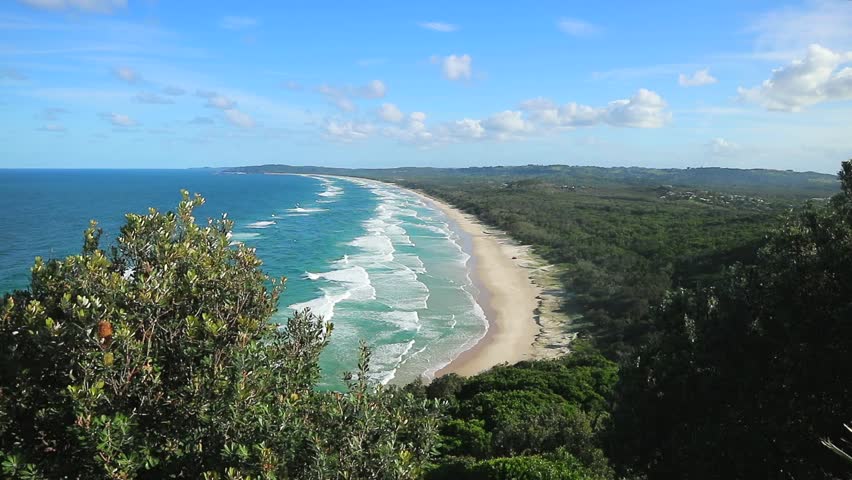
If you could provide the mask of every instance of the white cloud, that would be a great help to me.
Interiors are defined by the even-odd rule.
[[[443,58],[435,56],[431,59],[433,63],[440,63],[444,77],[449,80],[455,81],[462,80],[469,80],[472,76],[472,60],[471,56],[467,54],[461,55],[457,55],[453,54]]]
[[[713,138],[706,146],[708,150],[712,155],[721,156],[728,156],[733,154],[740,150],[740,146],[723,138]]]
[[[385,85],[382,81],[378,80],[373,80],[366,85],[358,88],[355,95],[363,98],[372,99],[382,98],[385,96],[387,89]]]
[[[337,140],[348,142],[367,138],[373,130],[373,126],[366,123],[358,123],[350,121],[344,121],[330,120],[325,123],[324,128],[326,134],[330,137]]]
[[[358,109],[353,101],[346,97],[337,97],[331,99],[332,104],[340,110],[344,112],[352,112]]]
[[[337,119],[326,121],[322,126],[327,136],[340,140],[349,141],[364,139],[377,132],[388,138],[423,146],[483,140],[510,140],[585,126],[604,125],[639,128],[660,128],[672,118],[666,103],[657,93],[641,88],[631,98],[613,101],[602,107],[595,107],[573,103],[559,105],[548,99],[539,97],[523,102],[518,110],[505,110],[481,119],[469,118],[441,123],[430,127],[426,123],[426,114],[416,111],[406,116],[395,104],[385,103],[376,112],[376,117],[387,125],[379,129],[368,123]]]
[[[660,128],[671,119],[671,114],[666,109],[667,105],[660,95],[647,89],[640,89],[631,99],[611,101],[606,110],[606,120],[610,125],[639,128]]]
[[[495,114],[482,121],[480,126],[489,131],[495,133],[498,138],[505,139],[521,134],[534,131],[533,124],[524,118],[523,112],[507,110]]]
[[[320,94],[326,97],[328,101],[342,112],[351,112],[357,109],[356,105],[347,97],[345,92],[341,89],[327,85],[321,85],[315,90]]]
[[[559,106],[550,100],[540,97],[520,103],[521,110],[525,111],[533,123],[548,128],[572,128],[580,126],[589,126],[597,124],[606,119],[606,109],[577,104],[573,102]]]
[[[574,127],[595,125],[606,118],[606,113],[605,109],[599,109],[589,106],[577,104],[572,102],[564,105],[559,108],[559,117],[563,126]]]
[[[848,100],[852,99],[852,67],[839,68],[852,60],[852,52],[836,52],[816,44],[809,46],[805,59],[795,60],[787,66],[773,70],[772,75],[759,86],[748,89],[740,87],[738,91],[740,100],[759,105],[769,110],[780,111],[797,112],[808,106],[823,102]]]
[[[200,90],[196,92],[197,96],[208,99],[205,106],[211,108],[215,108],[223,110],[233,109],[238,103],[232,99],[214,91]]]
[[[522,102],[520,109],[526,112],[533,124],[548,128],[570,128],[595,125],[601,123],[607,123],[614,126],[642,128],[657,128],[663,126],[671,117],[666,103],[657,93],[641,88],[632,98],[612,101],[605,107],[594,107],[572,103],[558,106],[550,100],[543,98],[538,98]]]
[[[457,25],[443,22],[420,22],[418,25],[422,28],[438,32],[442,32],[445,33],[458,31],[461,28]]]
[[[172,104],[175,102],[169,98],[160,95],[155,93],[149,92],[141,92],[134,97],[135,100],[140,103],[151,104]]]
[[[251,128],[255,126],[255,122],[253,118],[247,114],[232,108],[230,109],[225,109],[224,112],[226,119],[231,123],[242,128]]]
[[[381,132],[386,136],[391,137],[403,142],[421,145],[427,145],[433,143],[434,138],[434,134],[428,130],[425,124],[426,114],[418,111],[410,114],[404,124],[400,126],[396,125],[386,128]]]
[[[575,18],[561,18],[557,23],[557,27],[564,33],[577,37],[585,37],[597,35],[602,30],[597,26],[592,24]]]
[[[391,103],[383,103],[377,112],[378,117],[382,120],[387,122],[396,123],[400,122],[404,119],[404,115],[397,106]]]
[[[460,138],[467,138],[478,139],[485,136],[485,129],[482,125],[481,121],[468,118],[464,118],[464,119],[456,121],[449,125],[449,131],[450,135]]]
[[[678,81],[679,85],[683,87],[688,87],[703,86],[717,83],[719,81],[709,73],[709,68],[697,71],[691,75],[679,74]]]
[[[207,106],[214,108],[223,109],[231,109],[235,106],[235,102],[227,97],[218,94],[209,98],[208,99]]]
[[[113,74],[119,79],[132,84],[136,83],[142,80],[141,75],[135,70],[129,67],[118,67],[113,70]]]
[[[220,25],[222,28],[230,30],[241,30],[251,28],[255,26],[259,23],[257,19],[252,17],[238,16],[226,16],[221,19]]]
[[[77,10],[92,13],[110,13],[117,9],[123,8],[127,6],[127,0],[18,0],[19,2],[32,7],[40,9],[57,11],[66,10]]]
[[[103,120],[110,122],[113,126],[122,127],[132,127],[137,125],[136,121],[130,117],[126,115],[117,113],[105,113],[100,115]]]
[[[316,92],[326,97],[330,103],[343,112],[351,112],[357,110],[357,107],[350,97],[369,99],[374,99],[383,98],[386,94],[387,88],[383,82],[379,80],[374,80],[365,85],[353,87],[351,86],[339,87],[323,84],[316,88]]]

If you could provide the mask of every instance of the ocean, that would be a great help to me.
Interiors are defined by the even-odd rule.
[[[232,239],[256,248],[267,275],[288,278],[274,322],[284,324],[295,309],[308,308],[336,324],[329,345],[321,356],[322,388],[341,389],[343,372],[356,369],[359,340],[365,340],[372,349],[372,377],[378,382],[406,383],[424,374],[428,377],[479,340],[487,328],[484,313],[475,300],[477,292],[469,274],[469,243],[454,230],[445,215],[411,192],[392,186],[354,179],[281,175],[234,175],[205,170],[0,170],[0,293],[28,287],[29,271],[35,257],[60,258],[80,251],[88,221],[95,218],[104,230],[102,242],[109,245],[117,237],[126,212],[145,213],[150,206],[162,211],[173,209],[180,199],[181,188],[202,194],[208,202],[195,213],[199,221],[226,213],[235,223]]]

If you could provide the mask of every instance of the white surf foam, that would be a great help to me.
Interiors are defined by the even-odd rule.
[[[261,233],[251,232],[237,232],[229,234],[229,239],[236,241],[241,241],[259,237]]]
[[[340,195],[343,193],[343,189],[339,187],[329,184],[324,192],[319,193],[318,196],[325,197],[335,197]]]
[[[399,367],[403,362],[406,355],[412,348],[415,344],[415,340],[411,340],[407,342],[394,343],[379,345],[374,348],[373,353],[375,370],[370,372],[370,377],[384,385],[393,380]]]
[[[274,225],[277,223],[274,221],[257,221],[246,225],[247,228],[260,229],[267,228],[272,225]]]
[[[288,307],[289,310],[301,311],[307,308],[316,315],[326,321],[330,321],[334,316],[334,309],[336,304],[348,298],[352,294],[348,291],[341,294],[332,294],[324,290],[324,295],[320,297],[304,302],[293,304]]]
[[[374,347],[371,377],[378,382],[407,381],[423,372],[430,377],[480,340],[488,329],[484,312],[470,293],[475,290],[465,266],[470,258],[461,246],[459,237],[451,228],[445,216],[422,202],[419,197],[399,188],[369,181],[345,179],[369,189],[378,201],[373,216],[362,223],[365,233],[344,245],[344,256],[333,262],[330,272],[306,272],[307,277],[318,282],[328,282],[322,286],[324,297],[313,300],[316,306],[334,315],[335,305],[344,302],[337,310],[338,323],[347,326],[348,343],[359,337],[368,339]],[[425,282],[435,282],[434,278],[444,278],[449,292],[459,291],[464,293],[445,293],[443,285],[440,291],[441,298],[451,294],[450,311],[429,308],[430,291]],[[336,190],[330,188],[331,181],[327,177],[326,190],[319,194],[318,204],[334,201],[335,195],[322,195]],[[373,297],[362,302],[362,292],[364,276],[368,277]],[[416,244],[420,238],[428,238],[421,247]],[[436,268],[434,273],[426,273],[427,266]]]
[[[321,212],[325,211],[328,209],[320,208],[311,208],[297,207],[295,208],[287,209],[288,212],[295,213],[302,213],[304,214]]]

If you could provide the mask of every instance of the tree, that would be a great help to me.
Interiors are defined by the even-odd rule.
[[[848,365],[852,351],[852,162],[844,162],[840,175],[842,192],[825,204],[810,204],[788,216],[781,226],[771,234],[753,266],[734,265],[712,288],[674,291],[654,315],[655,336],[622,371],[610,451],[625,473],[636,472],[652,478],[727,479],[741,478],[818,479],[850,478],[847,466],[819,445],[819,439],[834,434],[838,419],[845,421],[852,417],[848,398],[852,398],[852,370],[837,366]]]
[[[306,310],[295,314],[283,329],[270,322],[284,281],[269,280],[253,250],[229,240],[232,223],[225,218],[197,226],[192,211],[204,201],[185,192],[176,212],[130,215],[110,253],[99,248],[100,231],[94,223],[86,232],[82,253],[62,260],[35,261],[30,289],[6,295],[0,315],[0,455],[3,475],[10,477],[158,478],[176,476],[195,478],[415,478],[429,459],[437,436],[437,403],[419,400],[397,389],[375,387],[366,382],[370,353],[364,348],[358,372],[349,378],[348,393],[313,391],[319,376],[318,358],[333,328]]]

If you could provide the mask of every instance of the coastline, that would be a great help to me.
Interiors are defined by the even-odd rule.
[[[513,363],[530,358],[538,329],[534,316],[538,303],[536,298],[540,292],[530,280],[528,274],[516,262],[517,256],[509,244],[493,234],[479,221],[442,201],[418,192],[414,192],[449,218],[456,228],[464,232],[471,240],[471,278],[478,291],[476,299],[485,312],[489,325],[487,332],[475,345],[460,354],[447,365],[435,373],[436,377],[449,373],[470,376],[502,363]]]
[[[560,311],[565,298],[556,267],[534,254],[529,246],[519,244],[504,232],[489,227],[475,217],[423,192],[392,183],[358,177],[330,175],[307,175],[381,183],[410,192],[446,216],[452,230],[470,242],[469,259],[470,278],[475,288],[474,299],[483,308],[488,324],[487,332],[474,344],[460,353],[448,363],[434,371],[434,378],[449,373],[471,376],[503,363],[511,364],[524,360],[552,358],[568,353],[570,342],[577,336],[569,329],[576,319]],[[428,381],[427,371],[422,376]]]
[[[554,267],[533,253],[529,246],[519,244],[502,231],[490,228],[478,219],[438,199],[416,190],[405,189],[419,196],[446,215],[452,221],[451,228],[458,229],[471,239],[471,277],[478,292],[476,299],[486,313],[489,327],[485,335],[474,345],[461,353],[448,364],[436,372],[435,377],[450,373],[466,376],[471,376],[503,363],[511,364],[524,360],[552,358],[569,352],[568,346],[577,334],[566,331],[569,317],[558,311],[562,302],[563,292]]]

